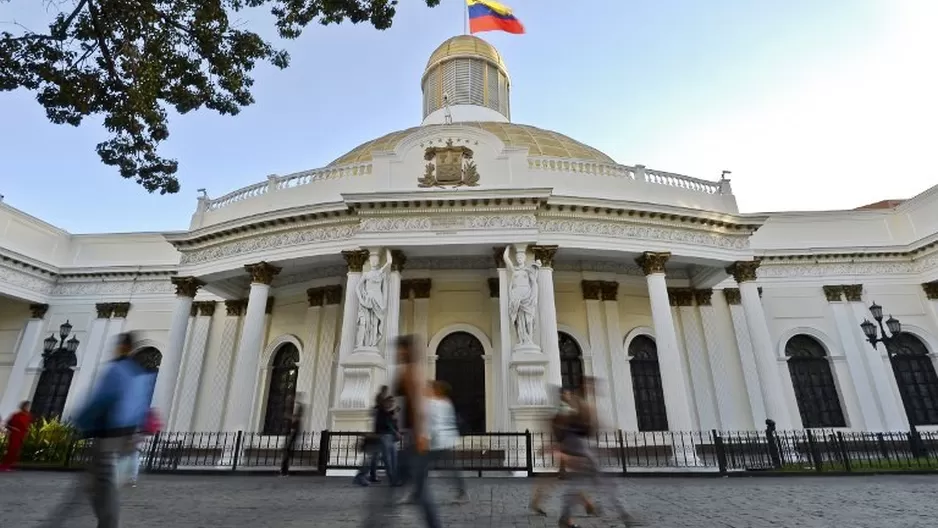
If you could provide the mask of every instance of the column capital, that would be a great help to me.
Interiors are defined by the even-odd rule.
[[[307,298],[309,307],[320,307],[323,305],[325,293],[323,288],[311,288],[306,290]]]
[[[275,298],[273,297],[268,297],[266,301],[265,308],[265,314],[268,315],[272,314],[273,306],[274,306]]]
[[[369,251],[362,249],[360,250],[348,250],[341,253],[347,264],[349,272],[362,272],[364,265],[368,261]]]
[[[673,307],[682,307],[693,306],[694,296],[693,290],[686,288],[668,288],[668,294],[670,305]]]
[[[96,309],[98,319],[106,319],[110,318],[113,312],[113,303],[96,303],[95,307]]]
[[[727,273],[731,274],[738,283],[757,281],[757,270],[760,265],[760,261],[756,260],[751,261],[738,261],[734,263],[726,268]]]
[[[342,296],[343,290],[341,285],[332,285],[323,287],[324,297],[324,305],[336,305],[342,303]]]
[[[581,289],[584,300],[601,300],[602,296],[602,282],[597,280],[581,280]]]
[[[671,252],[646,252],[634,260],[642,269],[646,276],[658,273],[665,274],[665,265],[671,256]]]
[[[933,282],[923,283],[922,286],[928,300],[938,300],[938,281],[931,281]]]
[[[426,278],[424,279],[413,279],[411,282],[411,286],[415,299],[429,299],[432,286],[432,282],[430,278]]]
[[[126,318],[128,314],[131,307],[131,302],[119,302],[117,303],[111,303],[112,312],[110,317],[117,318]]]
[[[724,297],[729,305],[741,305],[741,296],[739,288],[728,288],[723,290]]]
[[[487,282],[489,290],[490,298],[499,298],[500,294],[500,279],[497,277],[491,277],[487,279]]]
[[[204,282],[194,277],[178,277],[171,277],[171,282],[176,288],[176,295],[194,298],[201,287],[204,286]]]
[[[839,285],[823,285],[822,289],[826,298],[828,302],[839,302],[842,300],[842,296],[844,292],[844,287]]]
[[[532,245],[530,248],[536,260],[541,261],[541,266],[548,268],[552,268],[554,258],[558,249],[558,245]]]
[[[493,257],[496,269],[506,267],[504,260],[504,253],[506,246],[494,246],[492,249]]]
[[[391,250],[392,260],[391,267],[391,271],[402,272],[407,262],[407,258],[404,252],[400,250]]]
[[[47,312],[50,305],[46,304],[35,303],[29,305],[30,314],[32,319],[43,319]]]
[[[217,304],[215,301],[199,301],[193,303],[193,308],[195,311],[194,315],[204,316],[209,317],[213,316],[215,312]]]
[[[226,314],[229,316],[241,316],[245,313],[247,305],[247,299],[237,299],[235,300],[226,300],[225,302]]]
[[[700,289],[693,291],[694,298],[698,306],[712,306],[712,299],[713,289]]]
[[[844,295],[847,302],[862,302],[863,284],[856,284],[854,285],[844,285],[843,288]]]
[[[402,280],[401,283],[400,294],[399,296],[400,300],[410,300],[410,295],[413,289],[411,280]]]
[[[602,300],[607,301],[617,301],[618,292],[619,284],[617,281],[602,281],[600,285],[602,294]]]
[[[271,264],[265,261],[262,261],[257,263],[243,266],[244,268],[251,276],[252,284],[259,284],[270,285],[275,277],[281,272],[282,268]]]

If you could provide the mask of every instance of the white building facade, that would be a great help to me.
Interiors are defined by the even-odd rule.
[[[173,431],[252,431],[280,435],[285,411],[295,398],[307,402],[306,430],[355,430],[367,427],[373,394],[393,377],[393,338],[414,333],[425,343],[427,374],[451,383],[458,410],[473,431],[511,431],[537,428],[550,409],[555,386],[578,386],[586,375],[603,379],[598,401],[606,427],[627,430],[753,430],[774,419],[779,429],[828,428],[875,431],[938,427],[938,185],[904,202],[857,210],[802,213],[740,214],[728,180],[708,181],[616,162],[599,151],[560,134],[510,121],[510,76],[497,50],[476,37],[459,35],[433,52],[423,77],[423,123],[362,144],[324,168],[276,177],[217,198],[201,197],[188,231],[168,233],[72,235],[0,202],[0,414],[7,416],[21,400],[31,400],[36,414],[68,416],[93,385],[118,333],[134,329],[141,339],[136,357],[157,374],[152,398]],[[872,348],[860,327],[874,301],[903,325],[892,346]]]

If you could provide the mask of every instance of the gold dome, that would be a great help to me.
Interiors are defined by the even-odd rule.
[[[499,52],[489,43],[473,35],[461,35],[451,38],[444,42],[431,54],[424,72],[424,77],[430,69],[444,60],[460,57],[470,57],[479,58],[495,63],[507,76],[507,68]]]
[[[493,134],[497,137],[508,147],[527,147],[529,156],[541,156],[583,160],[604,163],[616,163],[613,159],[598,150],[559,133],[530,126],[503,122],[462,122],[449,125],[441,124],[416,127],[394,132],[364,143],[332,162],[329,166],[334,166],[370,162],[375,152],[392,151],[408,136],[422,129],[431,129],[435,127],[453,126],[464,126],[477,128]]]

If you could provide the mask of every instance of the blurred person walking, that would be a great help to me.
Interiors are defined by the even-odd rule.
[[[6,472],[12,471],[13,467],[19,460],[22,447],[32,421],[32,418],[28,410],[30,405],[30,401],[24,401],[20,403],[17,411],[10,416],[6,423],[7,439],[7,445],[6,452],[0,464],[0,471]]]
[[[149,407],[149,397],[150,375],[131,356],[136,340],[132,333],[122,333],[117,338],[116,357],[109,365],[88,399],[75,417],[73,424],[85,438],[92,439],[91,449],[92,455],[87,474],[79,479],[79,483],[43,524],[47,528],[56,528],[62,526],[68,518],[74,516],[74,510],[81,501],[83,495],[88,494],[97,521],[97,528],[118,528],[120,511],[117,464],[119,458],[130,454],[134,447],[134,435],[144,426]]]
[[[139,474],[141,456],[147,440],[157,434],[162,429],[162,424],[156,409],[152,408],[148,410],[142,429],[134,435],[134,447],[130,454],[121,459],[118,466],[119,474],[119,484],[125,484],[131,487],[136,487]]]
[[[450,385],[442,381],[434,381],[428,385],[428,418],[430,434],[430,446],[433,469],[445,469],[450,475],[457,489],[457,501],[463,502],[468,500],[468,493],[465,479],[457,467],[456,448],[460,441],[460,433],[456,412],[450,397],[451,389]]]
[[[373,433],[365,436],[364,445],[364,459],[363,464],[353,481],[362,486],[367,486],[369,482],[378,484],[377,471],[379,457],[383,461],[386,474],[390,484],[397,483],[397,455],[396,442],[400,438],[394,414],[394,399],[391,394],[388,386],[382,386],[376,396],[373,411]],[[366,474],[369,474],[366,482]]]
[[[303,394],[298,394],[294,404],[290,409],[286,418],[287,422],[287,428],[280,471],[280,476],[288,476],[294,453],[297,440],[301,432],[303,418],[305,410],[305,406],[302,402]]]

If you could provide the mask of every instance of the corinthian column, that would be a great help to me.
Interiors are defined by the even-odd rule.
[[[660,366],[663,390],[668,419],[669,430],[688,431],[694,428],[688,393],[685,383],[685,370],[678,346],[676,330],[671,311],[665,276],[665,264],[670,257],[670,253],[658,253],[646,252],[636,260],[646,276],[657,350]]]
[[[695,300],[699,308],[703,338],[703,343],[711,372],[717,407],[717,415],[721,429],[741,429],[745,426],[738,422],[737,399],[733,390],[733,372],[728,364],[726,347],[719,337],[719,323],[715,309],[712,305],[712,289],[694,291]]]
[[[758,371],[767,418],[775,421],[779,430],[790,429],[792,423],[785,401],[780,378],[779,359],[775,351],[762,305],[759,290],[756,281],[757,277],[756,272],[759,266],[759,261],[739,261],[726,269],[733,276],[739,285],[740,296],[752,343],[756,366]]]
[[[78,368],[66,401],[66,405],[63,414],[67,418],[72,416],[73,411],[87,398],[93,385],[97,370],[102,361],[102,355],[106,342],[108,322],[114,311],[114,303],[99,303],[95,304],[96,312],[96,318],[92,320],[87,338],[81,343],[77,352],[78,358]],[[10,376],[11,383],[14,379],[15,369]]]
[[[626,351],[624,347],[624,335],[621,328],[618,298],[619,284],[615,281],[601,281],[602,302],[605,314],[608,352],[610,357],[611,371],[607,384],[611,400],[614,404],[615,414],[618,428],[630,431],[638,430],[638,426],[631,373]]]
[[[176,299],[172,314],[167,346],[160,364],[160,370],[156,382],[153,401],[155,406],[165,413],[170,413],[172,408],[172,400],[176,389],[187,331],[192,302],[198,290],[204,283],[193,277],[174,277],[170,280],[176,287]]]
[[[342,285],[333,285],[322,288],[323,298],[323,303],[316,356],[315,380],[311,400],[311,411],[309,415],[309,425],[307,430],[314,431],[320,431],[329,428],[329,409],[331,405],[330,395],[332,394],[333,364],[335,357],[335,342],[338,323],[339,307],[342,300]]]
[[[13,366],[7,381],[0,406],[0,416],[4,420],[16,410],[19,403],[26,398],[23,385],[26,375],[26,370],[30,360],[39,347],[39,343],[43,328],[43,319],[48,309],[48,304],[31,304],[29,308],[31,316],[22,332],[17,348]]]
[[[714,384],[707,355],[702,326],[698,319],[697,310],[694,304],[694,291],[689,289],[678,289],[673,292],[680,316],[694,397],[700,429],[705,430],[720,429],[720,422],[717,415]]]
[[[185,367],[181,373],[176,397],[174,403],[175,409],[170,421],[169,431],[192,431],[199,387],[202,376],[203,365],[212,318],[215,312],[216,302],[212,301],[193,302],[193,309],[197,313],[184,359]]]
[[[243,323],[241,337],[235,360],[228,406],[225,422],[225,429],[229,431],[247,430],[252,427],[251,420],[254,410],[260,360],[265,332],[266,316],[270,286],[275,276],[280,273],[281,268],[265,262],[247,265],[243,268],[250,274],[252,279],[246,312]]]
[[[536,260],[541,261],[541,268],[537,275],[538,291],[538,317],[540,325],[540,338],[542,352],[546,355],[548,362],[548,375],[547,382],[554,386],[559,387],[561,383],[559,340],[553,276],[553,262],[558,246],[532,245],[531,250]]]
[[[605,429],[612,428],[618,428],[619,421],[613,412],[613,405],[615,390],[609,374],[609,360],[606,344],[607,337],[603,320],[601,303],[602,293],[602,282],[597,280],[582,280],[581,285],[581,290],[586,307],[587,325],[589,336],[589,349],[591,357],[591,374],[601,382],[596,395],[597,413],[601,421],[600,426]]]
[[[247,309],[247,300],[225,300],[226,316],[224,320],[217,359],[210,371],[211,375],[209,382],[211,396],[200,406],[199,423],[205,424],[205,431],[216,432],[223,430],[224,420],[227,413],[231,382],[233,360],[238,344],[241,325],[241,319]]]

